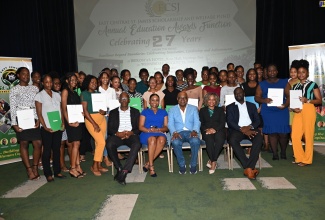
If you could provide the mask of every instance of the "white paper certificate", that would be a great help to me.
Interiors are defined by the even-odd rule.
[[[188,104],[194,105],[194,106],[198,107],[198,99],[190,98],[188,98]]]
[[[28,109],[24,110],[18,110],[17,112],[18,126],[23,129],[30,129],[35,127],[34,112],[34,110],[32,109]]]
[[[114,109],[119,107],[120,105],[119,100],[108,100],[107,107],[108,105],[109,111],[110,111]]]
[[[93,112],[99,112],[100,109],[106,111],[107,109],[106,102],[106,98],[104,94],[100,93],[93,93],[91,94],[92,102],[92,108]]]
[[[272,99],[273,101],[270,103],[266,105],[268,106],[281,106],[283,103],[283,96],[284,90],[281,88],[268,88],[268,98]]]
[[[232,103],[236,101],[234,94],[230,94],[232,95],[225,95],[225,106],[227,106]]]
[[[84,116],[82,115],[83,109],[81,104],[79,105],[67,105],[67,111],[68,115],[69,123],[73,123],[77,122],[82,123],[84,122]]]
[[[302,90],[290,90],[290,108],[297,108],[302,109],[302,103],[299,98],[300,97],[302,97]]]

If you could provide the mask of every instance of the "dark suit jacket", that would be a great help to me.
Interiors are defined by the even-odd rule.
[[[238,107],[234,102],[226,107],[226,112],[227,122],[229,130],[230,133],[232,131],[230,130],[235,130],[240,131],[240,128],[238,124],[239,120],[239,111]],[[246,104],[249,116],[252,122],[251,124],[254,128],[255,130],[259,125],[260,123],[260,119],[258,115],[257,109],[255,105],[249,102],[246,102]]]
[[[200,109],[199,116],[201,123],[201,133],[204,134],[205,134],[205,130],[208,128],[213,128],[217,131],[219,131],[225,128],[226,117],[224,112],[222,108],[220,107],[215,107],[215,110],[212,116],[210,118],[208,107],[205,107]]]
[[[117,108],[110,111],[109,116],[108,124],[107,127],[107,131],[108,135],[115,135],[116,132],[118,132],[119,124],[119,108]],[[138,127],[139,125],[139,120],[140,114],[138,110],[132,107],[130,107],[130,111],[131,119],[132,130],[134,134],[139,135],[140,133],[140,131]]]

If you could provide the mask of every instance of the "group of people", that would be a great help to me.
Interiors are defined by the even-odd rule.
[[[312,162],[314,128],[316,117],[315,105],[321,104],[321,96],[317,84],[308,80],[308,60],[293,61],[290,71],[290,80],[277,78],[277,67],[273,63],[264,69],[256,62],[253,68],[248,70],[244,80],[244,68],[231,63],[227,65],[227,70],[219,70],[215,67],[203,67],[201,73],[202,81],[196,82],[197,72],[192,68],[176,71],[174,76],[169,74],[170,68],[168,64],[162,65],[162,72],[158,71],[150,79],[148,69],[140,69],[139,74],[140,82],[133,78],[129,70],[122,70],[119,78],[117,70],[103,69],[98,78],[92,75],[69,73],[61,80],[54,74],[47,74],[38,79],[41,89],[34,85],[29,85],[30,75],[29,70],[24,67],[19,68],[16,73],[21,83],[10,90],[10,99],[12,126],[16,133],[19,142],[22,161],[26,168],[29,179],[34,180],[40,177],[37,168],[41,155],[45,178],[51,183],[56,178],[65,178],[61,171],[67,169],[72,177],[81,178],[87,175],[80,166],[84,153],[80,149],[80,144],[88,132],[94,141],[94,152],[93,163],[90,169],[96,177],[109,170],[100,164],[104,160],[107,166],[112,161],[118,172],[113,178],[120,184],[125,184],[126,176],[132,169],[142,144],[148,146],[148,159],[142,169],[153,177],[158,177],[153,164],[157,157],[163,157],[162,150],[166,145],[167,135],[171,136],[171,144],[176,156],[180,174],[197,174],[197,158],[201,137],[205,141],[209,160],[207,164],[210,174],[214,173],[217,167],[217,159],[227,139],[244,169],[244,174],[250,179],[255,179],[259,172],[255,167],[263,142],[263,135],[269,140],[264,140],[265,149],[270,144],[274,160],[278,160],[278,142],[281,148],[280,158],[285,160],[290,131],[292,139],[295,160],[292,162],[304,167]],[[91,98],[93,93],[103,93],[107,104],[114,99],[120,102],[119,108],[94,111]],[[34,109],[35,129],[21,129],[17,120],[17,110]],[[82,105],[85,123],[69,122],[68,105]],[[273,100],[267,96],[269,88],[283,88],[283,105],[274,107],[268,106]],[[303,90],[300,100],[303,104],[302,109],[289,109],[289,90]],[[61,116],[61,130],[51,130],[47,112],[58,111]],[[125,144],[131,149],[123,166],[116,148]],[[191,159],[187,169],[181,146],[187,141],[191,147]],[[142,112],[129,106],[130,98],[141,98]],[[251,139],[252,145],[248,158],[240,143],[244,139]],[[68,146],[70,161],[70,169],[64,167],[64,145]],[[32,166],[28,156],[28,144],[31,140],[34,148]],[[244,100],[249,96],[253,96],[259,107]],[[227,95],[234,95],[233,103],[227,103]],[[293,112],[291,132],[289,111]],[[304,135],[305,149],[302,148],[301,141]],[[50,164],[51,156],[53,161],[53,174]],[[32,75],[33,84],[38,80]]]

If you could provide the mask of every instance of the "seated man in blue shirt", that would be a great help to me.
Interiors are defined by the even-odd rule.
[[[228,141],[237,157],[242,165],[244,169],[244,175],[251,179],[255,179],[259,172],[255,167],[256,163],[258,159],[262,144],[262,137],[260,132],[258,128],[260,121],[255,104],[249,102],[245,102],[244,99],[245,96],[244,91],[240,86],[234,90],[234,94],[236,101],[226,107],[226,114],[229,134]],[[243,147],[240,146],[240,142],[244,139],[249,139],[252,143],[252,145],[249,158],[247,158]]]
[[[174,106],[169,110],[168,119],[168,126],[169,130],[172,135],[171,142],[180,168],[179,173],[184,175],[186,172],[185,158],[184,158],[182,150],[182,144],[185,142],[189,142],[191,150],[190,174],[197,174],[197,168],[196,170],[198,152],[200,145],[199,133],[200,131],[200,123],[198,111],[197,107],[187,104],[188,98],[186,92],[180,92],[177,97],[178,105]]]

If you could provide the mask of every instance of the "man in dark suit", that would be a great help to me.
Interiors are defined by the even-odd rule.
[[[106,142],[106,146],[108,154],[113,162],[116,169],[117,169],[117,173],[114,178],[117,182],[123,185],[126,184],[125,180],[128,173],[131,172],[139,150],[141,146],[139,137],[140,131],[138,127],[140,114],[138,110],[132,107],[128,106],[130,100],[128,94],[123,91],[119,97],[120,107],[110,111],[107,129],[108,135],[109,135]],[[123,168],[118,157],[117,148],[122,145],[126,145],[131,148],[128,158],[125,163]]]
[[[249,102],[244,101],[245,94],[242,88],[239,87],[234,90],[235,102],[227,106],[226,110],[226,114],[229,133],[229,143],[232,147],[235,154],[241,163],[244,169],[244,175],[251,179],[255,179],[259,172],[255,167],[256,163],[257,162],[262,144],[262,137],[259,130],[257,129],[260,123],[260,120],[258,115],[257,110],[255,105]],[[247,158],[243,148],[240,146],[240,142],[244,139],[249,139],[252,143],[252,145],[249,158]]]

